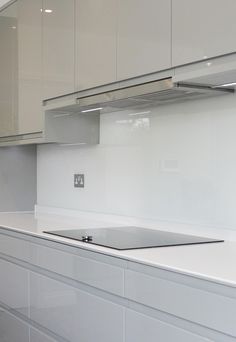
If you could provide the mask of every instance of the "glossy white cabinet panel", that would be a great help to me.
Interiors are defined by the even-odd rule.
[[[75,255],[54,249],[38,245],[32,245],[33,261],[32,259],[33,264],[59,274],[100,289],[119,295],[123,295],[124,291],[124,270],[120,267],[114,266],[114,265],[96,260],[96,254],[91,253],[91,257],[94,254],[93,258],[88,258]]]
[[[236,337],[236,328],[235,324],[236,310],[236,299],[220,293],[209,292],[196,287],[184,284],[159,277],[156,277],[129,270],[126,273],[125,297],[145,305],[167,313],[209,328]]]
[[[28,316],[28,309],[29,305],[28,300],[28,295],[29,291],[28,284],[28,272],[27,270],[9,262],[3,261],[5,260],[0,259],[0,273],[1,277],[0,286],[0,302],[17,311],[21,313],[26,316]]]
[[[5,5],[11,1],[9,0],[0,0],[0,7],[4,6]]]
[[[0,13],[0,42],[1,46],[0,55],[0,125],[0,137],[6,136],[13,135],[17,134],[17,128],[18,124],[17,117],[17,97],[18,87],[17,83],[18,79],[17,70],[18,69],[17,62],[18,57],[17,46],[17,3],[12,4],[10,9],[8,8]]]
[[[171,67],[171,0],[119,0],[118,34],[117,57],[117,71],[119,80],[159,71]]]
[[[80,290],[61,282],[37,274],[31,273],[30,278],[30,318],[46,328],[72,342],[90,342],[94,341],[99,342],[123,342],[123,329],[124,309],[119,305],[99,297]]]
[[[43,131],[42,99],[42,15],[41,11],[42,7],[42,0],[18,0],[18,79],[18,134],[23,134]]]
[[[165,322],[131,310],[126,310],[126,332],[125,334],[126,338],[125,342],[155,342],[159,341],[168,342],[178,341],[185,342],[211,342],[211,340],[207,338],[197,335],[185,330],[178,327]]]
[[[3,342],[29,342],[29,329],[27,325],[27,324],[22,323],[22,322],[6,312],[4,312],[0,307],[0,341]]]
[[[43,0],[43,99],[54,97],[68,93],[74,92],[75,80],[75,40],[74,36],[75,30],[75,23],[74,19],[75,13],[75,5],[74,0],[59,1],[57,0]]]
[[[77,6],[76,11],[77,17],[76,21],[77,61],[77,88],[80,90],[106,84],[116,81],[116,57],[117,13],[117,0],[77,0],[76,3]]]
[[[173,66],[188,63],[207,58],[234,52],[236,51],[236,43],[235,39],[236,31],[235,15],[236,9],[236,4],[235,0],[178,0],[172,0],[172,7],[173,11],[172,16],[173,23],[172,26],[172,40]]]
[[[0,70],[1,74],[0,87],[0,137],[10,136],[17,140],[17,135],[37,133],[41,132],[43,128],[43,118],[41,106],[42,98],[41,83],[42,77],[42,27],[41,18],[42,0],[37,0],[33,1],[29,0],[18,0],[5,9],[0,15],[0,42],[1,46],[0,61]]]
[[[30,255],[30,246],[29,242],[22,239],[12,237],[4,234],[0,234],[0,253],[6,254],[8,256],[16,258],[25,261],[29,261]]]
[[[52,338],[45,335],[45,334],[38,331],[34,329],[30,329],[30,342],[57,342],[56,340]]]

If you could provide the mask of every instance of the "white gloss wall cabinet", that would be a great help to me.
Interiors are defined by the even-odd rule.
[[[75,19],[75,1],[73,0],[60,1],[56,0],[43,0],[42,16],[43,28],[43,47],[42,51],[43,61],[43,99],[52,98],[68,93],[74,92],[75,82]]]
[[[1,73],[0,82],[0,137],[8,136],[17,134],[17,89],[18,91],[17,82],[17,58],[18,54],[17,47],[17,4],[13,4],[10,8],[5,9],[4,11],[0,12],[0,40],[1,44],[0,57],[0,75]]]
[[[76,40],[77,62],[77,69],[76,73],[77,79],[77,89],[82,90],[114,82],[116,81],[116,46],[117,24],[117,10],[118,4],[117,0],[76,0]]]
[[[130,78],[166,69],[171,67],[171,0],[119,0],[118,21],[117,56],[117,75],[119,80]]]
[[[77,64],[77,86],[78,90],[82,90],[111,83],[117,81],[139,76],[166,69],[171,67],[171,0],[150,0],[146,1],[140,0],[77,0],[76,20]]]
[[[172,58],[173,66],[189,63],[203,59],[235,52],[236,48],[236,43],[235,39],[236,31],[235,15],[236,9],[236,2],[233,0],[227,0],[223,1],[219,0],[173,0],[172,3]]]
[[[1,90],[0,99],[0,138],[12,137],[11,140],[17,140],[24,136],[27,138],[29,134],[31,137],[42,133],[43,125],[43,116],[41,106],[42,97],[41,88],[41,12],[42,4],[41,0],[29,1],[31,0],[18,0],[0,12],[0,40],[1,44],[0,63],[1,76],[0,85]]]
[[[42,65],[42,27],[41,18],[42,0],[18,0],[18,78],[18,129],[18,134],[24,134],[36,132],[41,132],[43,128],[42,97],[42,85],[41,81]]]
[[[0,7],[1,7],[7,4],[10,0],[0,0]]]

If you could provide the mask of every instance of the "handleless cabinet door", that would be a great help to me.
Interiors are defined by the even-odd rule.
[[[17,3],[14,3],[0,13],[0,47],[1,45],[0,54],[0,137],[9,136],[17,134],[17,128],[18,124],[17,115],[17,94],[18,90],[17,77],[17,61],[18,57],[17,44]]]
[[[119,0],[118,34],[117,57],[117,65],[118,79],[120,80],[163,70],[171,67],[171,0]]]
[[[40,245],[32,244],[32,260],[35,265],[41,268],[43,268],[90,286],[103,290],[107,292],[122,296],[124,292],[124,271],[122,267],[113,264],[117,259],[108,256],[105,261],[101,260],[101,255],[92,252],[78,251],[81,255],[76,255],[57,250],[54,248],[50,248]]]
[[[112,302],[99,296],[66,284],[60,281],[55,280],[31,272],[30,279],[30,318],[34,321],[47,329],[71,342],[90,342],[94,341],[99,342],[123,342],[123,330],[124,308],[120,305]]]
[[[43,14],[43,99],[52,98],[68,93],[74,92],[75,82],[75,40],[75,23],[74,19],[75,15],[75,0],[43,0],[43,6],[42,10]]]
[[[79,90],[81,90],[110,83],[116,81],[116,46],[117,24],[117,0],[77,0],[76,19],[77,63],[77,86]]]
[[[29,328],[28,326],[6,312],[4,311],[0,308],[0,341],[3,342],[29,342]]]
[[[168,342],[178,341],[185,342],[212,342],[214,341],[204,337],[196,334],[186,330],[160,320],[131,310],[127,310],[126,315],[126,342],[147,342],[147,335],[148,337],[148,342],[155,342],[159,341]]]
[[[30,332],[30,342],[58,342],[55,339],[47,336],[45,334],[38,331],[34,329],[31,329]]]
[[[42,15],[41,11],[42,7],[42,0],[18,0],[18,134],[23,134],[41,132],[43,128],[42,101],[42,21]]]
[[[236,42],[235,38],[236,32],[236,23],[235,19],[236,7],[236,1],[234,0],[177,0],[172,0],[172,21],[172,40],[173,66],[189,63],[200,60],[229,53],[236,51]]]
[[[0,253],[24,261],[29,262],[30,258],[30,243],[26,240],[11,236],[0,232]]]
[[[29,290],[28,283],[28,272],[27,270],[12,263],[0,259],[0,273],[1,277],[0,284],[0,302],[5,305],[14,310],[28,317],[28,310],[29,306],[28,297]]]

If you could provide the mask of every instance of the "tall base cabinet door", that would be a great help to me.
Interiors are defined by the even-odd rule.
[[[29,327],[25,324],[0,308],[0,341],[3,342],[29,342]]]
[[[30,310],[30,318],[37,323],[63,338],[71,342],[90,342],[94,341],[99,342],[123,342],[123,332],[124,308],[121,306],[99,296],[63,283],[63,282],[54,280],[44,276],[32,273],[30,277],[30,301],[31,305]]]
[[[43,15],[43,99],[47,99],[74,92],[75,88],[75,7],[75,0],[43,0],[43,9],[42,7]]]
[[[172,15],[173,23],[172,27],[173,57],[173,65],[179,65],[201,60],[211,57],[222,55],[236,51],[236,42],[235,38],[236,32],[236,23],[235,19],[236,7],[236,0],[231,0],[172,0],[172,7],[173,11]]]
[[[118,0],[119,4],[118,26],[117,67],[118,79],[121,80],[150,73],[166,69],[171,67],[171,0]]]
[[[77,86],[78,90],[82,90],[114,82],[116,81],[116,63],[117,19],[117,0],[76,0],[76,33],[77,55]]]
[[[18,0],[18,79],[18,134],[23,134],[41,132],[43,128],[42,99],[42,12],[42,0]]]

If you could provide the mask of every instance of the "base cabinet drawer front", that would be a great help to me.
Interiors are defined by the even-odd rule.
[[[1,310],[1,307],[0,309],[0,341],[3,342],[29,342],[29,327],[25,324],[11,315],[6,312]]]
[[[207,291],[181,283],[145,274],[130,270],[126,271],[125,297],[134,301],[184,319],[204,326],[211,329],[236,337],[236,326],[235,322],[236,312],[236,297],[232,298],[219,294]]]
[[[38,331],[34,329],[31,329],[30,332],[30,342],[59,342],[53,338],[46,336],[45,334]]]
[[[0,232],[0,253],[2,253],[15,258],[19,259],[23,261],[29,261],[30,249],[30,243],[22,239],[12,237],[8,235],[2,234]]]
[[[47,329],[71,342],[89,342],[93,341],[100,342],[123,342],[123,331],[124,309],[119,305],[99,297],[73,287],[61,282],[33,273],[30,275],[30,300],[31,304],[30,311],[30,318],[34,321]]]
[[[29,306],[28,299],[28,271],[14,264],[5,261],[0,259],[0,273],[1,277],[0,284],[0,302],[28,317],[28,310]]]
[[[126,338],[125,342],[158,342],[156,341],[165,342],[213,342],[213,340],[194,334],[193,333],[159,320],[137,312],[131,310],[127,310],[126,315],[126,330],[125,334]]]
[[[59,274],[73,279],[86,284],[111,293],[122,296],[124,292],[124,270],[120,267],[88,258],[75,255],[39,245],[33,245],[32,249],[33,255],[32,262],[37,266]]]

